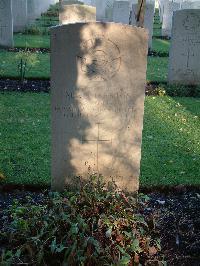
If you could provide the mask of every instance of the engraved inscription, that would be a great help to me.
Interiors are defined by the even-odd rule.
[[[77,55],[77,59],[80,63],[82,72],[86,73],[89,79],[97,81],[104,81],[108,80],[114,76],[120,69],[121,63],[121,58],[119,46],[110,40],[103,37],[96,38],[92,39],[90,39],[83,43],[82,48],[83,54],[79,55]],[[98,47],[101,46],[101,48]]]

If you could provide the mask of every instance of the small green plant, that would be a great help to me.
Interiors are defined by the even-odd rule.
[[[16,59],[18,63],[18,70],[20,78],[21,83],[25,83],[24,82],[27,74],[31,69],[33,67],[39,63],[37,56],[37,55],[38,54],[32,53],[26,49],[26,50],[18,52],[16,56]]]
[[[5,220],[1,232],[2,241],[6,240],[6,247],[0,251],[0,262],[2,266],[8,263],[15,265],[21,264],[32,265],[86,265],[90,266],[101,265],[143,265],[152,259],[156,262],[163,260],[160,256],[160,245],[153,228],[148,225],[153,222],[145,219],[140,213],[140,209],[144,208],[147,198],[143,197],[135,198],[118,190],[114,183],[110,183],[107,187],[103,182],[103,180],[92,176],[87,183],[79,179],[79,189],[75,191],[72,190],[66,191],[62,194],[50,192],[43,204],[35,205],[30,202],[23,205],[18,201],[14,201],[10,209],[5,211],[7,217],[9,217],[9,222]]]

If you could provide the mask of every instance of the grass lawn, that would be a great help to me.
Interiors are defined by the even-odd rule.
[[[200,98],[181,98],[159,97],[147,97],[145,104],[145,113],[143,139],[141,175],[141,185],[145,186],[156,185],[195,184],[200,184],[199,176],[200,174],[200,143],[199,139],[200,131],[200,125],[198,116],[200,115]],[[0,121],[1,125],[0,134],[0,172],[6,176],[6,183],[41,184],[46,184],[50,182],[50,95],[43,93],[39,94],[33,93],[10,93],[0,93]]]
[[[19,48],[23,47],[24,48],[28,47],[33,48],[50,48],[50,36],[48,35],[42,35],[44,36],[36,35],[21,34],[17,33],[19,34],[14,34],[14,46]]]
[[[147,80],[150,81],[166,81],[167,74],[168,58],[164,57],[148,57],[148,61]],[[0,66],[0,76],[5,77],[14,77],[18,78],[18,69],[19,59],[17,59],[17,54],[19,53],[12,52],[8,52],[4,50],[0,50],[1,65]],[[46,79],[50,78],[50,62],[49,53],[35,53],[36,60],[38,61],[31,69],[27,74],[26,78],[46,78]]]
[[[163,39],[153,38],[152,43],[152,50],[157,52],[168,53],[169,53],[170,43],[170,41],[168,40]]]
[[[20,61],[18,57],[18,53],[12,52],[8,52],[4,50],[0,50],[0,56],[1,60],[0,69],[0,75],[3,77],[15,77],[19,78],[18,65]],[[43,53],[34,53],[35,57],[35,64],[26,75],[27,78],[49,78],[50,74],[50,63],[49,54],[47,53],[41,54]]]
[[[147,77],[147,81],[153,81],[162,82],[167,80],[168,62],[168,57],[153,57],[149,56],[148,59]]]

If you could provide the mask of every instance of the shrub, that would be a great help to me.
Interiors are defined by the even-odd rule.
[[[1,237],[4,247],[0,255],[2,265],[16,264],[39,265],[104,265],[137,265],[146,263],[154,259],[154,264],[160,260],[160,246],[154,230],[153,219],[147,220],[139,213],[143,209],[148,199],[144,196],[140,196],[138,199],[119,191],[113,183],[107,186],[100,180],[92,177],[85,185],[80,179],[80,188],[76,191],[66,191],[62,194],[50,192],[43,204],[37,205],[32,203],[27,198],[27,203],[23,205],[15,200],[12,205],[8,210],[4,212],[5,219],[1,230]]]

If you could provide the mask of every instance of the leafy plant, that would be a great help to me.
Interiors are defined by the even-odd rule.
[[[18,69],[21,82],[23,83],[25,79],[26,75],[31,69],[33,67],[39,63],[39,61],[37,57],[37,54],[33,53],[32,53],[26,49],[26,50],[18,52],[16,56],[16,60],[19,62],[18,65]]]
[[[148,225],[150,221],[145,221],[139,210],[144,207],[145,203],[144,196],[140,199],[135,198],[118,190],[114,183],[110,183],[109,186],[104,185],[103,180],[92,177],[86,183],[79,179],[79,189],[75,191],[72,190],[66,191],[62,194],[50,192],[43,204],[37,205],[33,205],[29,198],[24,206],[19,201],[14,201],[11,207],[4,213],[8,220],[4,220],[3,226],[1,230],[2,241],[8,241],[8,245],[0,252],[2,266],[6,263],[10,263],[17,265],[21,263],[29,265],[115,265],[137,265],[146,263],[150,259],[157,261],[161,260],[159,242],[156,237],[152,238],[153,232]]]

